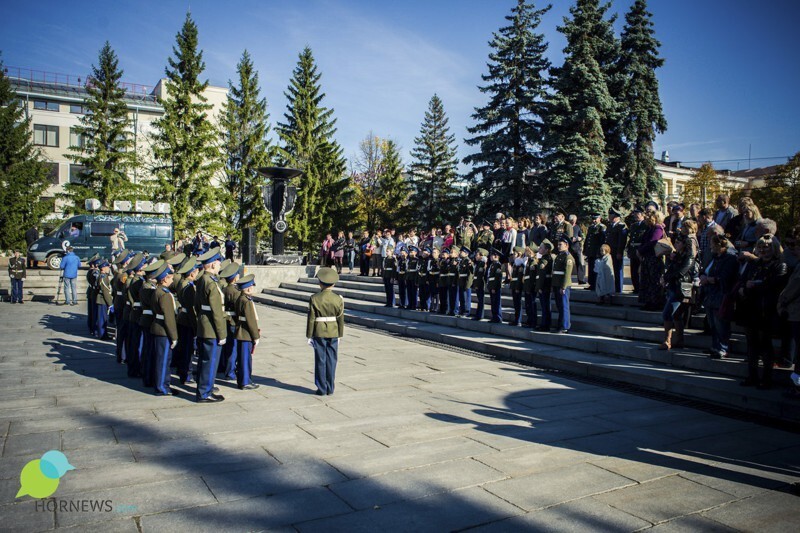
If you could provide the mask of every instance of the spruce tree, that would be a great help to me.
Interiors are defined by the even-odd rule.
[[[393,140],[385,140],[382,145],[382,170],[379,184],[384,201],[378,211],[378,219],[380,227],[391,227],[406,228],[411,224],[409,199],[411,193],[408,182],[404,173],[404,167],[399,148]]]
[[[82,167],[78,182],[65,184],[63,198],[72,205],[66,209],[73,212],[84,212],[84,200],[96,197],[106,208],[110,208],[114,200],[134,200],[136,187],[129,178],[138,163],[132,131],[132,124],[125,101],[125,92],[120,83],[123,72],[119,67],[116,54],[107,40],[99,53],[97,66],[92,65],[92,73],[87,81],[86,88],[88,94],[84,101],[85,114],[80,117],[80,125],[73,129],[80,143],[69,147],[70,152],[66,157]]]
[[[330,227],[342,227],[346,223],[347,210],[352,208],[353,193],[349,179],[345,174],[346,161],[342,154],[342,149],[333,137],[336,131],[333,110],[321,105],[325,95],[322,91],[320,83],[321,75],[318,71],[311,49],[307,46],[300,54],[288,88],[284,94],[288,100],[283,122],[277,124],[276,130],[281,140],[281,164],[303,170],[304,174],[293,183],[298,187],[294,210],[289,219],[289,235],[302,251],[310,251]]]
[[[40,223],[42,219],[50,213],[51,207],[40,199],[50,184],[48,177],[48,168],[43,161],[41,154],[34,146],[32,140],[30,118],[26,116],[24,105],[15,93],[0,60],[0,207],[0,249],[4,250],[14,247],[24,250],[25,242],[24,235],[26,230],[33,225]]]
[[[255,227],[261,235],[269,231],[269,214],[266,209],[261,189],[265,184],[263,177],[255,171],[260,167],[269,166],[275,151],[268,138],[270,129],[266,98],[261,98],[258,73],[254,68],[250,54],[245,50],[237,66],[238,86],[229,81],[229,90],[220,121],[220,129],[225,159],[226,186],[223,192],[224,211],[233,215],[228,218],[236,231],[246,227]]]
[[[206,112],[212,107],[203,94],[208,85],[208,81],[200,81],[200,76],[205,68],[202,53],[198,48],[198,29],[188,12],[183,27],[177,35],[172,57],[168,59],[168,66],[165,70],[167,78],[167,96],[161,102],[164,107],[164,115],[154,123],[155,129],[153,153],[156,160],[155,171],[157,178],[154,200],[167,202],[171,205],[174,225],[177,233],[202,229],[215,231],[223,229],[214,181],[222,165],[222,157],[216,143],[218,135]]]
[[[519,0],[511,15],[504,17],[511,23],[494,33],[490,45],[493,50],[489,55],[488,74],[482,76],[485,86],[479,88],[481,92],[490,95],[487,105],[476,109],[472,116],[477,124],[467,130],[475,136],[465,141],[469,145],[479,147],[479,151],[464,158],[464,163],[474,165],[467,177],[473,184],[474,195],[486,212],[508,212],[515,216],[527,213],[541,202],[541,185],[538,181],[541,164],[540,149],[547,91],[547,72],[551,64],[545,56],[547,45],[543,35],[535,32],[543,16],[552,6],[539,10],[525,0]]]
[[[666,132],[667,123],[663,114],[655,70],[663,65],[664,61],[657,53],[661,43],[655,38],[651,13],[647,9],[646,0],[637,0],[626,15],[626,23],[621,36],[622,57],[621,70],[624,80],[624,107],[623,129],[630,153],[625,170],[625,177],[622,195],[629,205],[646,201],[653,196],[664,199],[664,184],[657,170],[653,153],[653,145],[656,133]]]
[[[448,121],[441,100],[435,93],[430,101],[420,129],[420,136],[414,139],[415,145],[411,152],[413,160],[410,166],[413,190],[411,202],[416,211],[415,216],[416,222],[427,229],[456,215],[453,211],[453,202],[457,200],[457,191],[455,186],[457,163],[455,137],[449,130]]]

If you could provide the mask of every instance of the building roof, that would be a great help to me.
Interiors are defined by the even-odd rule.
[[[773,165],[769,166],[731,172],[733,176],[749,178],[751,179],[754,178],[774,176],[777,172],[780,165]]]

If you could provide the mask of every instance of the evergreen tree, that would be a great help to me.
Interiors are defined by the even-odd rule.
[[[585,216],[595,213],[606,213],[612,202],[612,187],[607,178],[606,144],[602,121],[616,111],[615,103],[608,89],[607,79],[597,59],[598,51],[602,48],[597,37],[598,25],[607,6],[600,11],[597,0],[579,0],[570,10],[571,16],[559,30],[566,35],[568,44],[564,50],[565,58],[563,66],[554,70],[554,92],[550,99],[550,117],[545,145],[547,154],[546,190],[548,198],[567,210]]]
[[[664,184],[657,170],[653,153],[653,145],[656,133],[663,133],[667,127],[660,100],[658,81],[655,74],[655,69],[663,66],[664,60],[658,56],[659,42],[654,36],[652,15],[647,9],[646,0],[636,0],[626,16],[626,23],[621,35],[621,71],[624,78],[624,106],[623,131],[631,152],[626,165],[622,196],[629,205],[644,201],[653,196],[664,199]]]
[[[211,106],[203,94],[208,85],[208,80],[201,82],[199,78],[205,68],[202,53],[198,48],[198,29],[188,12],[181,30],[176,37],[177,44],[173,48],[174,58],[169,58],[165,71],[167,78],[167,97],[161,102],[164,107],[164,115],[154,123],[156,129],[153,152],[156,162],[155,171],[157,178],[155,200],[167,202],[172,206],[172,215],[176,233],[203,229],[215,231],[222,230],[217,192],[213,183],[222,166],[221,155],[215,141],[219,137],[207,114]]]
[[[378,212],[379,227],[388,227],[408,228],[412,224],[409,202],[411,191],[404,172],[404,167],[399,148],[393,140],[386,140],[382,147],[382,171],[380,185],[385,201]]]
[[[78,182],[64,185],[65,192],[61,197],[73,205],[66,210],[74,212],[83,212],[85,200],[89,198],[98,198],[105,208],[110,208],[114,200],[134,200],[136,187],[129,178],[138,163],[132,131],[132,124],[125,101],[125,92],[120,83],[123,71],[119,69],[117,56],[107,40],[99,53],[97,66],[92,66],[92,73],[87,81],[86,88],[88,95],[84,100],[85,114],[80,117],[80,125],[73,129],[78,141],[78,146],[70,146],[67,158],[82,167]]]
[[[414,160],[410,166],[412,179],[412,204],[416,210],[415,216],[416,222],[426,228],[444,222],[448,217],[453,216],[453,203],[457,198],[457,191],[455,186],[457,162],[455,142],[455,136],[450,133],[448,122],[441,100],[435,93],[429,103],[420,131],[420,136],[414,139],[415,145],[410,154]]]
[[[296,203],[289,222],[289,234],[303,252],[312,249],[329,227],[345,227],[349,215],[347,211],[354,208],[352,187],[345,173],[346,162],[342,154],[343,150],[333,138],[336,131],[333,110],[321,106],[325,95],[321,89],[320,78],[311,49],[307,46],[299,55],[299,59],[288,88],[284,94],[288,101],[283,123],[279,123],[276,128],[283,145],[281,149],[281,164],[303,170],[304,174],[293,184],[298,187]]]
[[[269,118],[266,99],[260,97],[260,91],[258,74],[255,70],[250,54],[245,50],[237,66],[238,86],[230,82],[228,96],[224,106],[220,122],[220,127],[225,158],[226,187],[223,192],[223,201],[225,213],[236,213],[229,219],[236,231],[246,227],[255,227],[261,235],[269,230],[269,216],[264,203],[262,192],[265,181],[256,170],[260,167],[269,166],[275,151],[268,138],[270,128],[268,122]]]
[[[5,250],[16,246],[23,250],[25,245],[24,233],[31,226],[40,223],[43,218],[49,214],[51,207],[40,199],[50,184],[48,177],[48,168],[42,159],[41,153],[34,147],[31,136],[31,124],[22,104],[15,93],[0,60],[0,206],[0,249]]]
[[[538,10],[524,0],[518,0],[518,4],[506,18],[511,23],[493,34],[488,74],[481,77],[488,84],[480,88],[481,92],[490,94],[488,105],[476,109],[472,117],[478,123],[467,130],[475,136],[465,141],[470,146],[478,145],[480,151],[464,158],[464,163],[474,165],[468,177],[485,212],[504,211],[516,216],[527,213],[541,201],[539,175],[534,173],[541,169],[542,119],[546,112],[547,81],[546,74],[551,64],[544,55],[548,46],[543,35],[535,32],[543,16],[551,6]]]

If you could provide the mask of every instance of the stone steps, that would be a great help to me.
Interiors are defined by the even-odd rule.
[[[586,377],[608,379],[742,411],[794,422],[800,422],[800,410],[795,402],[784,399],[780,390],[762,391],[737,385],[743,364],[735,361],[716,361],[688,352],[661,352],[641,342],[592,336],[545,334],[489,323],[383,307],[369,302],[347,300],[345,314],[347,322],[484,353],[491,356],[519,361],[545,368],[567,371]],[[302,313],[307,312],[307,301],[311,293],[286,289],[265,289],[255,300],[261,303]],[[619,346],[624,352],[637,354],[634,360],[614,353]],[[778,379],[785,379],[784,374],[777,374]],[[697,369],[690,368],[693,361]]]

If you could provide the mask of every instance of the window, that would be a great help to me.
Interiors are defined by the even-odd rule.
[[[113,234],[115,229],[119,228],[119,224],[115,222],[94,222],[91,224],[90,231],[92,236],[109,236]]]
[[[69,183],[82,183],[82,178],[81,174],[85,171],[85,167],[82,165],[70,164]]]
[[[50,181],[53,185],[58,185],[60,181],[59,176],[59,163],[44,163],[49,168],[48,177]]]
[[[126,236],[131,237],[152,237],[154,233],[154,225],[144,224],[127,224],[125,227]]]
[[[44,100],[34,100],[34,109],[39,110],[54,111],[59,112],[59,105],[57,102],[53,102]]]
[[[76,128],[70,128],[70,147],[84,148],[85,144],[85,135],[77,132]]]
[[[70,113],[75,114],[85,114],[86,112],[84,106],[79,104],[70,104]]]
[[[34,144],[42,146],[59,147],[59,130],[58,126],[54,126],[35,124],[34,127]]]
[[[158,225],[155,227],[156,233],[156,237],[161,238],[171,238],[172,236],[171,227],[164,225]]]

